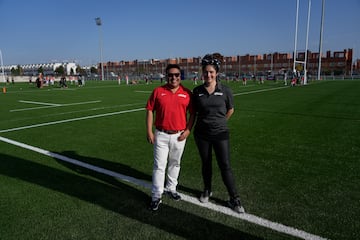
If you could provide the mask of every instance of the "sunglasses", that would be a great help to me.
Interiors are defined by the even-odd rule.
[[[203,66],[210,65],[215,65],[220,66],[220,61],[217,59],[208,59],[204,58],[203,60],[202,58],[202,64]]]
[[[179,77],[180,75],[180,73],[168,73],[167,76],[170,77]]]

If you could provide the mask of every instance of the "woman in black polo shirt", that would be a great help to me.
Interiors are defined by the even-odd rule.
[[[228,202],[229,206],[235,211],[239,213],[245,213],[244,209],[241,204],[230,165],[230,157],[229,130],[227,126],[227,121],[234,112],[233,99],[231,89],[217,81],[217,77],[222,59],[222,57],[219,53],[205,55],[202,61],[202,71],[204,80],[204,84],[193,89],[193,100],[196,113],[196,123],[194,133],[196,143],[202,162],[202,174],[204,185],[204,190],[199,199],[203,203],[208,202],[209,198],[212,194],[212,188],[211,184],[212,174],[212,148],[214,150],[223,181],[228,191],[230,198]]]

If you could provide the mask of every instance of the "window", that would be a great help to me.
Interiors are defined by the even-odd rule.
[[[337,58],[344,58],[344,53],[342,52],[336,52],[338,53],[334,53],[334,57]]]

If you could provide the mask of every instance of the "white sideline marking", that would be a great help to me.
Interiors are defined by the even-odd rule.
[[[236,213],[229,208],[224,206],[217,205],[211,202],[205,203],[200,203],[197,198],[180,193],[182,200],[193,204],[202,207],[241,219],[272,230],[289,235],[308,240],[325,240],[327,239],[316,235],[291,227],[275,222],[270,221],[248,213],[240,214]],[[7,143],[23,148],[51,157],[83,167],[94,171],[100,173],[117,178],[123,181],[143,187],[147,189],[151,189],[151,183],[129,176],[125,175],[96,166],[74,159],[33,146],[6,138],[0,136],[0,140]]]
[[[92,101],[82,102],[66,104],[57,104],[45,103],[37,102],[27,101],[19,100],[19,102],[27,103],[38,104],[45,105],[47,106],[38,107],[26,108],[20,109],[16,109],[10,110],[10,112],[25,111],[39,109],[55,107],[67,106],[80,105],[84,104],[97,103],[102,101],[100,100]]]
[[[67,162],[101,173],[111,176],[115,177],[124,181],[148,188],[150,188],[151,184],[141,180],[128,176],[121,174],[102,168],[86,163],[82,162],[78,160],[74,159],[55,153],[36,147],[32,146],[6,138],[0,136],[0,140],[4,142],[18,146],[41,154],[61,160]]]
[[[233,94],[233,96],[244,95],[255,93],[262,92],[270,91],[275,90],[287,88],[290,88],[287,86],[283,86],[285,87],[280,87],[265,89],[257,90],[246,92],[239,93]]]
[[[33,128],[45,126],[58,124],[61,123],[76,121],[89,119],[101,117],[114,115],[132,112],[141,111],[146,109],[144,108],[139,108],[137,109],[128,110],[117,112],[108,113],[102,114],[94,115],[83,117],[76,118],[70,119],[62,120],[51,122],[43,123],[39,124],[31,125],[20,127],[10,129],[0,130],[0,134],[1,133],[16,131],[20,130]]]

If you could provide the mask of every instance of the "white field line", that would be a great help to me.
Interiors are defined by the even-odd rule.
[[[145,110],[145,108],[139,108],[137,109],[127,110],[116,112],[101,114],[88,116],[70,119],[61,120],[52,122],[49,122],[31,125],[20,127],[2,130],[0,130],[0,133],[10,132],[27,129],[39,127],[52,125],[69,122],[84,120],[89,119],[97,118],[102,117],[115,115],[132,112],[141,111]]]
[[[26,111],[33,110],[42,109],[49,108],[58,107],[62,105],[58,105],[56,106],[48,106],[34,107],[30,108],[16,109],[9,110],[9,112],[13,112]]]
[[[232,95],[234,96],[244,95],[256,93],[269,91],[282,89],[286,88],[290,88],[287,86],[283,86],[285,87],[280,87],[265,89],[257,90],[246,92],[238,93]]]
[[[27,120],[31,120],[36,118],[36,119],[45,117],[58,116],[71,114],[85,112],[102,110],[109,109],[117,108],[122,107],[126,107],[139,105],[143,106],[144,104],[143,102],[141,103],[125,104],[109,106],[105,107],[97,107],[80,110],[75,111],[71,111],[56,113],[49,114],[43,115],[37,115],[34,117],[27,117],[19,119],[10,119],[9,122],[11,121],[15,122],[14,121],[22,120],[20,121]]]
[[[90,101],[84,102],[73,103],[67,104],[55,104],[47,103],[35,102],[19,100],[19,102],[28,103],[39,104],[46,105],[48,106],[36,107],[28,108],[18,109],[14,109],[9,111],[11,112],[26,111],[31,110],[47,108],[55,107],[68,106],[79,105],[95,103],[101,102],[101,100]]]
[[[128,176],[121,174],[102,168],[73,159],[56,153],[53,153],[49,151],[43,149],[19,142],[6,138],[0,136],[0,140],[16,146],[36,152],[41,154],[61,160],[67,162],[101,173],[111,176],[115,177],[124,181],[138,185],[146,188],[150,188],[151,184],[141,180]]]
[[[54,106],[60,106],[60,104],[47,103],[43,102],[28,101],[24,100],[19,100],[19,102],[24,103],[37,104],[41,105]]]
[[[151,93],[153,91],[146,91],[142,90],[144,91],[138,90],[137,90],[134,92],[141,93]]]
[[[183,200],[198,206],[202,207],[234,217],[278,232],[297,237],[302,239],[311,240],[325,240],[325,238],[291,227],[275,222],[270,221],[254,215],[246,213],[242,214],[236,213],[227,207],[218,205],[210,202],[204,204],[199,202],[197,198],[181,193],[180,194]],[[106,169],[86,163],[80,161],[75,159],[71,158],[55,153],[33,146],[6,138],[0,136],[0,141],[1,141],[26,149],[63,161],[71,163],[75,165],[83,167],[106,175],[111,176],[123,181],[140,186],[149,190],[151,189],[151,183],[129,176],[125,175]]]

